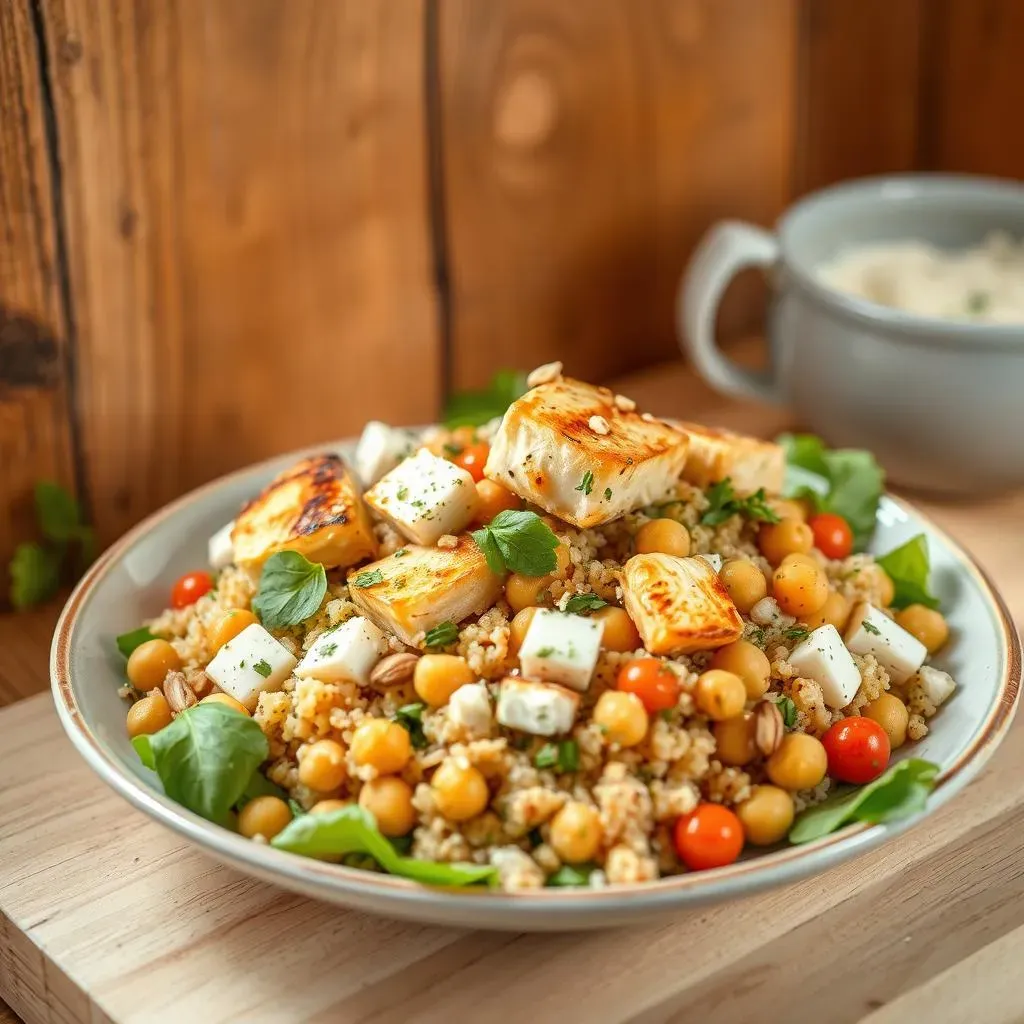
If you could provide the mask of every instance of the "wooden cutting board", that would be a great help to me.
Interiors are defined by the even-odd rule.
[[[1024,994],[1017,977],[1024,922],[1024,718],[1013,730],[984,775],[946,807],[892,844],[815,879],[725,906],[689,913],[655,928],[587,934],[529,936],[463,931],[397,923],[308,901],[222,867],[132,809],[95,778],[64,738],[46,694],[0,711],[0,996],[26,1022],[152,1022],[439,1021],[661,1021],[770,1022],[806,1020],[895,1024],[906,1020],[997,1023],[1024,1020]],[[1001,586],[1019,625],[1024,617],[1024,547],[1017,533],[1024,518],[1024,495],[983,504],[924,508],[976,553]],[[769,434],[783,423],[777,413],[723,403],[673,367],[622,384],[622,390],[655,409]],[[40,639],[13,628],[0,631],[0,702],[13,669],[30,663],[44,686]]]

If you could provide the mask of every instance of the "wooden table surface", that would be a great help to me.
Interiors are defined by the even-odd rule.
[[[1024,1000],[1014,970],[1024,934],[1024,795],[1017,781],[1024,771],[1024,720],[984,773],[965,793],[898,841],[816,879],[648,929],[578,935],[518,936],[413,926],[337,910],[280,891],[215,864],[127,806],[96,779],[60,734],[47,697],[36,697],[0,716],[0,828],[6,864],[22,864],[16,887],[0,874],[0,986],[28,1021],[271,1020],[503,1020],[511,999],[536,1022],[561,1019],[664,1021],[776,1021],[806,1019],[894,1024],[912,1015],[927,1022],[1024,1020]],[[1024,517],[1024,494],[976,504],[918,503],[975,554],[1000,585],[1019,627],[1024,621],[1024,545],[1017,534]],[[784,413],[721,401],[672,364],[620,384],[647,408],[769,435],[786,425]],[[49,640],[58,605],[0,619],[0,704],[11,704],[44,691]],[[155,1006],[149,1000],[159,985],[174,986],[175,1003]],[[33,807],[4,833],[3,812]],[[0,1024],[20,1020],[0,1003]],[[58,895],[68,904],[51,914]]]

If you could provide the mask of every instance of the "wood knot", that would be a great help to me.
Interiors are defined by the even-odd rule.
[[[0,387],[49,387],[55,385],[59,378],[59,344],[56,336],[45,326],[25,315],[16,314],[0,306]]]
[[[532,148],[540,145],[550,137],[557,122],[558,102],[554,86],[548,77],[535,70],[527,70],[517,74],[506,84],[497,97],[494,121],[494,133],[498,143],[517,148]]]

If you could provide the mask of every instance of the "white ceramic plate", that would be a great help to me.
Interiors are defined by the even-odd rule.
[[[78,750],[99,776],[137,808],[242,871],[310,896],[386,915],[441,924],[519,930],[565,930],[641,922],[664,914],[733,898],[815,874],[882,843],[912,825],[913,819],[880,826],[854,826],[810,844],[746,856],[730,867],[672,877],[641,886],[612,886],[599,890],[547,889],[528,895],[427,888],[399,878],[314,861],[260,845],[211,824],[165,797],[155,777],[141,766],[124,732],[124,703],[116,696],[125,669],[113,638],[163,610],[171,583],[186,570],[206,565],[206,540],[297,455],[291,454],[245,469],[192,492],[144,521],[101,556],[72,594],[58,625],[51,654],[52,691],[63,726]],[[942,767],[940,779],[925,814],[943,804],[975,777],[1007,730],[1017,705],[1021,675],[1021,647],[1009,613],[982,571],[949,537],[904,503],[887,497],[881,506],[875,549],[885,553],[921,531],[929,537],[934,585],[952,629],[952,641],[935,664],[951,672],[961,685],[932,723],[929,736],[899,752],[932,759]],[[323,446],[351,456],[351,444]]]

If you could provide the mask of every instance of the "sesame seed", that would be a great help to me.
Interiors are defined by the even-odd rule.
[[[636,402],[628,397],[617,394],[614,397],[614,406],[621,411],[628,412],[636,410]]]
[[[595,415],[590,417],[588,423],[590,428],[596,433],[602,435],[606,435],[610,433],[610,427],[608,422],[603,416]]]

